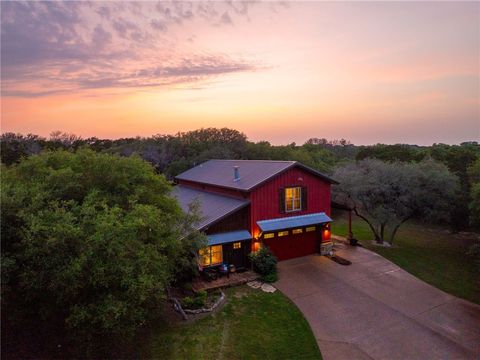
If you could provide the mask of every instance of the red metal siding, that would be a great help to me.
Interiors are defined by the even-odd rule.
[[[282,217],[295,216],[319,212],[324,212],[330,216],[330,183],[327,182],[309,173],[298,168],[292,168],[272,179],[253,191],[250,195],[251,205],[251,229],[254,236],[258,235],[261,232],[256,223],[257,221]],[[300,211],[280,213],[279,204],[279,189],[289,186],[305,186],[307,189],[307,209]]]

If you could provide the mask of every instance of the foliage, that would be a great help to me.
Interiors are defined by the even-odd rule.
[[[340,203],[346,204],[352,208],[358,216],[368,223],[375,237],[376,241],[381,243],[386,240],[387,230],[390,229],[390,236],[388,241],[392,243],[398,228],[405,222],[411,219],[441,220],[448,221],[450,212],[451,204],[455,202],[458,186],[456,177],[450,173],[445,166],[432,160],[426,160],[419,163],[388,163],[372,159],[368,159],[336,168],[334,178],[341,183],[334,188],[333,198]]]
[[[418,162],[426,158],[427,153],[426,149],[418,146],[412,145],[400,144],[390,145],[378,144],[371,146],[364,146],[360,148],[356,156],[356,160],[363,160],[369,158],[373,158],[385,161],[396,161],[409,162],[414,161]]]
[[[480,243],[476,243],[471,246],[468,251],[467,254],[472,257],[478,269],[480,270]]]
[[[274,272],[270,273],[261,277],[261,280],[268,283],[272,283],[277,281],[278,280],[278,276],[277,272]]]
[[[468,173],[471,186],[470,194],[471,200],[469,208],[471,213],[471,224],[476,227],[480,229],[480,156],[468,169]]]
[[[471,198],[472,190],[472,183],[469,178],[469,170],[480,157],[480,145],[475,141],[452,146],[443,144],[436,144],[431,147],[430,152],[432,158],[445,164],[454,175],[458,176],[460,184],[460,197],[459,201],[455,203],[452,211],[453,223],[455,226],[454,230],[458,230],[466,228],[469,224],[469,204],[472,208]],[[477,223],[474,218],[470,222]]]
[[[158,315],[159,306],[165,299],[165,289],[178,275],[195,269],[193,255],[203,244],[203,238],[193,230],[198,217],[194,214],[184,215],[175,200],[169,195],[170,186],[163,176],[158,176],[150,165],[137,157],[124,158],[106,154],[98,154],[86,148],[74,153],[64,151],[46,152],[22,161],[17,165],[2,169],[2,211],[1,215],[2,249],[2,325],[9,324],[8,335],[21,337],[27,323],[32,328],[52,329],[60,333],[66,331],[68,341],[83,349],[121,338],[126,339],[147,322]]]
[[[277,259],[273,254],[270,249],[266,246],[262,246],[257,252],[253,252],[249,255],[253,265],[254,270],[258,273],[263,276],[267,276],[276,273]]]
[[[270,293],[251,289],[245,286],[225,289],[228,301],[219,310],[193,322],[172,324],[167,327],[163,326],[148,337],[142,337],[141,343],[147,343],[141,348],[142,352],[134,358],[160,359],[279,359],[321,359],[321,355],[315,338],[309,325],[298,308],[280,292]]]
[[[203,290],[199,291],[199,292],[192,296],[188,296],[183,298],[182,301],[182,306],[188,309],[198,309],[204,307],[205,307],[207,299],[207,292]]]

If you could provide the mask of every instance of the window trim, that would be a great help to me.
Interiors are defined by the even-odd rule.
[[[200,264],[205,267],[207,267],[219,265],[223,263],[223,247],[220,243],[220,245],[213,245],[205,247],[201,249],[200,250]],[[214,252],[213,249],[214,247],[216,248],[220,247],[220,251],[215,252],[216,253],[220,253],[221,257],[219,262],[212,263],[212,256]],[[209,258],[208,264],[203,262],[203,260],[207,255]],[[202,250],[208,252],[204,255],[201,254]]]
[[[285,212],[288,213],[302,211],[303,208],[302,203],[303,205],[302,198],[302,187],[300,186],[290,186],[284,188],[284,204]],[[292,196],[291,202],[292,208],[291,210],[288,209],[287,192],[289,189],[298,189],[298,195],[299,193],[298,202],[299,207],[295,208],[296,197]],[[294,194],[292,195],[295,195],[296,190],[293,190]]]

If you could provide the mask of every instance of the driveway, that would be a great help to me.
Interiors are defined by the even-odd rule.
[[[480,306],[455,297],[427,284],[380,256],[364,248],[342,245],[337,254],[353,262],[351,266],[342,266],[323,256],[310,256],[279,262],[279,280],[275,285],[299,307],[310,324],[325,360],[378,359],[480,359]]]

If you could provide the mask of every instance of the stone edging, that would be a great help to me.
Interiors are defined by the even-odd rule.
[[[176,298],[171,298],[175,311],[179,312],[185,320],[188,319],[187,313],[188,314],[197,314],[210,312],[214,310],[216,308],[225,300],[225,296],[224,292],[220,290],[221,295],[220,296],[214,304],[209,308],[202,308],[193,310],[187,309],[183,309],[180,301]]]

